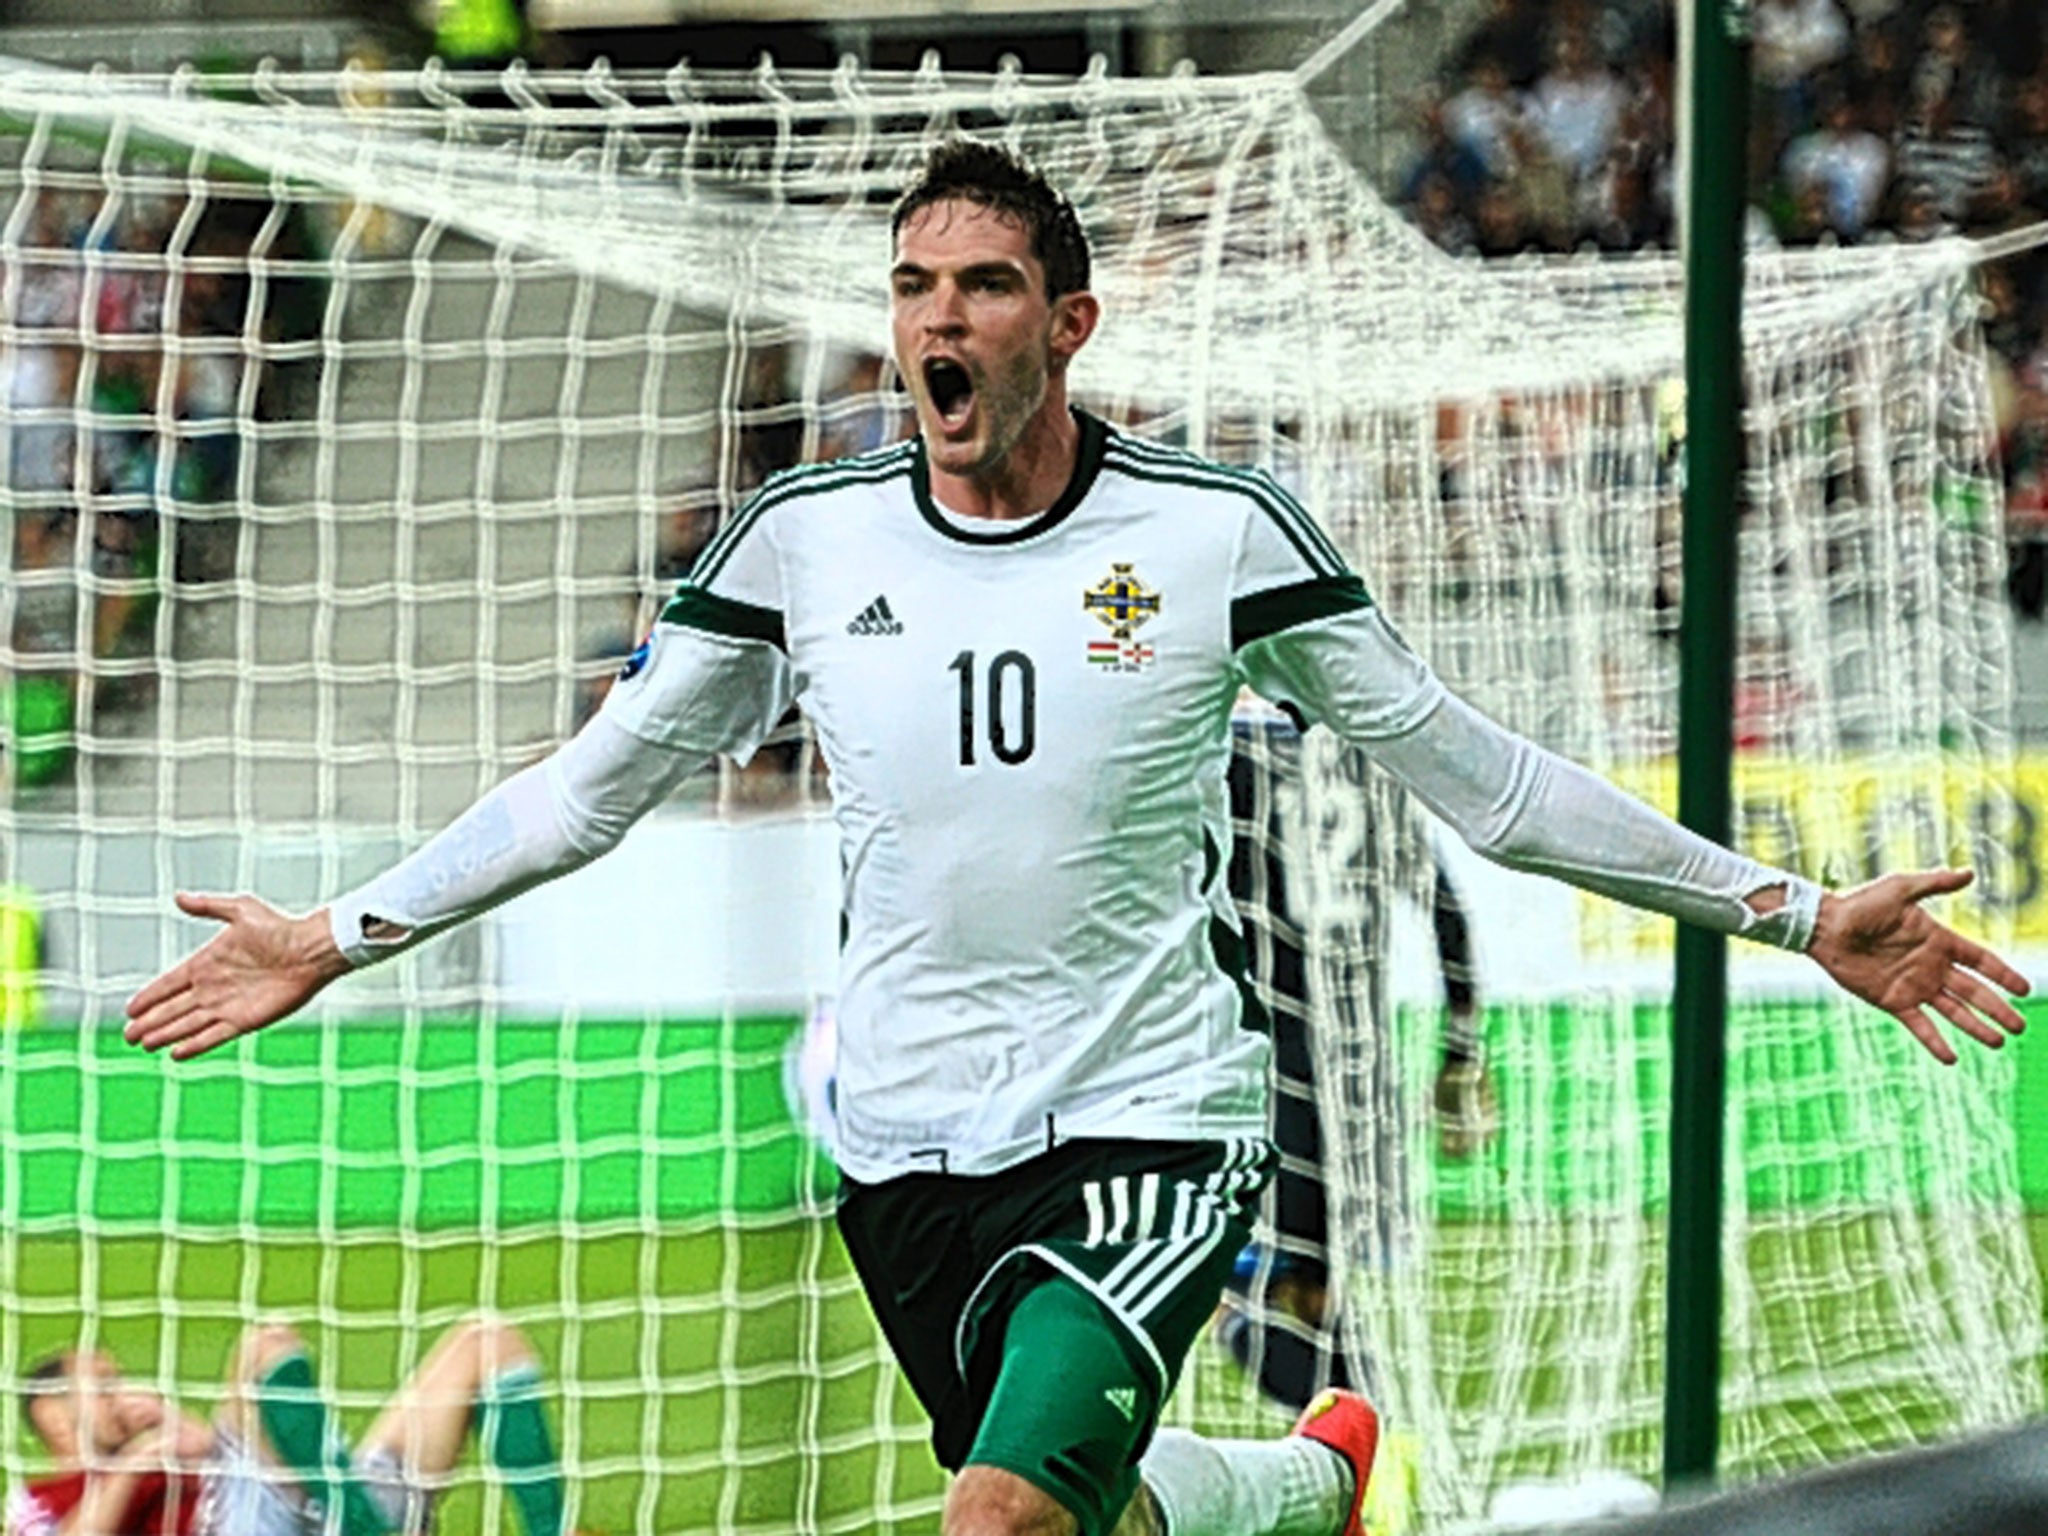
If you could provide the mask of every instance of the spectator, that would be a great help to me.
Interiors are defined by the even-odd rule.
[[[1530,226],[1515,184],[1510,182],[1491,182],[1481,193],[1475,209],[1475,242],[1480,255],[1491,258],[1502,258],[1520,254],[1534,247]]]
[[[1646,67],[1633,82],[1615,142],[1601,173],[1581,185],[1579,199],[1583,230],[1603,251],[1626,252],[1656,243],[1667,234],[1670,206],[1663,176],[1672,145],[1668,71]]]
[[[1860,240],[1882,213],[1890,172],[1890,151],[1882,138],[1860,125],[1856,104],[1838,88],[1824,98],[1820,127],[1793,140],[1785,152],[1782,174],[1795,203],[1812,193],[1818,195],[1822,227],[1847,243]]]
[[[1456,188],[1445,173],[1433,170],[1426,175],[1414,200],[1413,214],[1418,227],[1437,247],[1455,253],[1466,253],[1476,249],[1476,230],[1464,214]]]
[[[1843,0],[1843,5],[1854,32],[1860,37],[1872,30],[1889,24],[1903,10],[1904,0]]]
[[[121,653],[139,640],[133,624],[144,611],[144,591],[155,575],[157,516],[154,498],[157,440],[149,390],[155,359],[146,363],[132,354],[101,354],[92,396],[93,416],[103,424],[91,430],[93,479],[90,519],[93,573],[111,586],[102,586],[95,601],[92,655],[104,658]]]
[[[2048,208],[2048,72],[2020,82],[2013,94],[2009,115],[2009,125],[2003,146],[2006,164],[2014,176],[2020,201],[2035,208]]]
[[[1549,156],[1576,177],[1590,176],[1605,162],[1612,149],[1627,97],[1619,81],[1598,57],[1588,32],[1575,28],[1562,32],[1555,47],[1552,66],[1537,82],[1529,98],[1529,121],[1534,137]]]
[[[22,328],[46,330],[76,338],[85,271],[76,251],[84,231],[73,223],[64,205],[47,191],[38,198],[23,244],[15,320]]]
[[[742,493],[754,490],[776,472],[801,463],[804,426],[790,389],[790,349],[783,343],[752,346],[746,353],[737,408],[739,421],[735,488]]]
[[[1903,193],[1926,196],[1946,224],[1959,224],[1995,174],[1998,162],[1990,131],[1997,118],[1995,85],[1974,55],[1959,10],[1944,4],[1929,14],[1924,31],[1926,46],[1910,73],[1905,114],[1897,139],[1896,172]]]
[[[1534,84],[1544,62],[1544,43],[1547,30],[1547,7],[1539,0],[1492,0],[1486,16],[1472,34],[1461,57],[1459,74],[1471,76],[1481,58],[1493,60],[1502,68],[1509,84],[1520,91]]]
[[[17,496],[16,507],[45,517],[68,512],[77,434],[67,415],[76,383],[79,356],[75,347],[25,340],[0,351],[0,375],[4,375],[4,394],[13,423],[10,434],[7,485]]]
[[[1740,750],[1790,750],[1794,745],[1792,730],[1800,711],[1800,693],[1783,638],[1770,639],[1752,635],[1744,639],[1737,662],[1732,704],[1735,745]]]
[[[1758,127],[1775,139],[1806,119],[1811,109],[1811,88],[1816,76],[1848,55],[1851,39],[1848,23],[1834,0],[1760,0],[1753,14],[1754,71],[1770,113]]]
[[[1639,250],[1657,244],[1668,223],[1657,196],[1655,163],[1616,151],[1604,175],[1588,186],[1585,202],[1586,233],[1601,250],[1616,254]]]
[[[1956,234],[1956,226],[1947,219],[1933,190],[1924,184],[1903,186],[1899,196],[1895,233],[1902,243],[1917,244]]]
[[[2025,202],[2017,175],[2007,166],[1999,164],[1978,190],[1967,209],[1965,222],[1969,233],[1979,238],[2016,230],[2039,222],[2042,217],[2041,211]]]
[[[1896,135],[1911,66],[1902,43],[1903,17],[1896,21],[1868,25],[1855,34],[1853,55],[1833,74],[1846,96],[1857,108],[1863,126],[1889,140]]]
[[[1433,97],[1424,102],[1420,117],[1421,151],[1408,170],[1403,191],[1403,202],[1414,203],[1426,181],[1437,177],[1449,183],[1462,203],[1475,199],[1488,178],[1484,160],[1452,133],[1446,103]]]
[[[1986,343],[1992,355],[1994,391],[2006,401],[2019,385],[2011,359],[2025,355],[2031,336],[2038,336],[2038,319],[2028,314],[2014,273],[2008,267],[1990,266],[1984,270],[1982,288],[1985,307],[1984,330]],[[2010,408],[2003,405],[1998,413],[2001,432],[2011,426]]]
[[[1467,85],[1442,105],[1442,127],[1454,147],[1470,157],[1480,174],[1500,180],[1514,176],[1528,157],[1523,106],[1500,59],[1484,54],[1476,62]]]
[[[236,431],[242,358],[220,348],[187,351],[179,361],[174,393],[174,407],[180,424],[180,447],[172,482],[174,496],[181,502],[214,502],[231,493],[239,453],[239,438]]]
[[[1779,245],[1806,246],[1817,244],[1833,235],[1824,190],[1816,183],[1807,183],[1791,189],[1788,197],[1777,205],[1777,217],[1774,228]]]
[[[1937,131],[1964,126],[1988,132],[1999,116],[2001,83],[1993,62],[1972,39],[1963,10],[1953,4],[1940,4],[1928,13],[1923,29],[1921,50],[1910,71],[1908,91],[1909,111]]]
[[[1675,54],[1675,7],[1670,0],[1604,0],[1592,23],[1598,44],[1604,56],[1617,63],[1634,60],[1647,62]]]
[[[137,706],[151,697],[153,677],[130,667],[91,690],[82,683],[82,664],[96,657],[143,654],[151,644],[144,627],[156,595],[160,517],[228,497],[235,482],[244,417],[296,410],[283,375],[319,370],[319,360],[269,360],[245,407],[249,279],[232,271],[232,260],[257,248],[288,265],[305,252],[302,214],[239,198],[193,205],[180,196],[146,196],[125,187],[97,200],[83,192],[34,191],[0,288],[9,333],[0,347],[0,395],[10,412],[0,486],[13,501],[15,536],[4,570],[17,591],[12,645],[31,655],[37,684],[94,711]],[[324,322],[324,286],[317,277],[271,271],[259,339],[272,344],[306,339]],[[197,522],[179,542],[179,579],[213,579],[231,567],[238,530],[230,517]],[[80,591],[87,569],[97,578],[88,617]]]

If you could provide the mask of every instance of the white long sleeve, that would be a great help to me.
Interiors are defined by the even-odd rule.
[[[1240,656],[1252,685],[1272,699],[1288,701],[1358,745],[1441,818],[1477,852],[1507,867],[1553,877],[1639,907],[1786,949],[1803,951],[1811,940],[1822,892],[1813,881],[1759,863],[1694,834],[1607,781],[1499,726],[1457,698],[1400,639],[1375,608],[1297,626],[1247,646]],[[1757,913],[1746,898],[1782,886],[1785,901],[1770,913]]]
[[[706,756],[650,744],[601,713],[555,754],[500,784],[396,866],[331,903],[330,916],[335,942],[352,965],[361,966],[394,954],[588,862],[614,847],[635,820],[662,801]]]
[[[744,761],[788,705],[792,685],[785,657],[771,645],[661,623],[586,728],[546,760],[506,780],[396,866],[332,903],[330,915],[334,940],[352,966],[382,959],[594,859],[617,844],[631,824],[668,796],[682,778],[720,751]]]

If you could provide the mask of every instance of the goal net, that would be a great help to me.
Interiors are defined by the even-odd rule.
[[[241,1326],[281,1315],[305,1332],[348,1423],[358,1429],[444,1328],[481,1309],[521,1325],[546,1360],[577,1524],[642,1532],[932,1529],[941,1482],[826,1220],[832,1181],[806,1126],[824,1058],[837,862],[801,722],[754,767],[705,776],[601,865],[329,995],[319,1017],[180,1068],[127,1051],[114,1028],[125,992],[195,942],[168,893],[232,887],[303,905],[355,883],[575,727],[694,550],[767,472],[892,440],[908,423],[886,359],[887,204],[939,134],[970,130],[1024,147],[1072,192],[1096,243],[1106,320],[1075,375],[1084,404],[1149,436],[1270,469],[1316,510],[1413,644],[1481,708],[1654,799],[1669,800],[1681,401],[1676,274],[1666,261],[1477,267],[1429,250],[1352,173],[1293,80],[829,74],[68,76],[24,66],[0,71],[0,352],[8,381],[1,877],[38,898],[50,952],[31,1028],[0,1031],[0,1388],[75,1342],[111,1349],[134,1376],[204,1408]],[[1251,1432],[1286,1422],[1253,1386],[1278,1338],[1335,1346],[1391,1425],[1380,1531],[1471,1521],[1506,1483],[1656,1467],[1667,1092],[1665,927],[1476,865],[1327,735],[1247,728],[1248,839],[1287,887],[1246,919],[1269,998],[1303,1016],[1327,1179],[1324,1340],[1303,1312],[1299,1236],[1270,1228],[1170,1411],[1177,1421]],[[1968,857],[1987,877],[1961,920],[1995,937],[2019,856],[1998,773],[2009,748],[1990,421],[1965,255],[1940,247],[1763,260],[1751,280],[1742,649],[1742,841],[1759,855],[1828,877]],[[2014,1418],[2040,1406],[2041,1302],[2017,1199],[2009,1075],[1994,1057],[1937,1072],[1890,1025],[1821,997],[1797,960],[1742,956],[1731,1049],[1725,1410],[1728,1465],[1750,1475]],[[1434,1106],[1445,1033],[1432,915],[1457,890],[1479,1003],[1469,1026],[1498,1114],[1450,1153]],[[496,1481],[463,1468],[448,1494],[466,1529],[510,1521]],[[10,1391],[0,1409],[0,1472],[37,1470]]]

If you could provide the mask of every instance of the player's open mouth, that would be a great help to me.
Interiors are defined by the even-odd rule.
[[[949,426],[958,426],[967,416],[973,403],[974,389],[972,379],[963,365],[949,358],[932,358],[925,361],[924,375],[930,397],[943,422]]]

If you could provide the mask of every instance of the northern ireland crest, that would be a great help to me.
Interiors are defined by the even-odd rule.
[[[1107,626],[1113,639],[1120,642],[1132,640],[1134,630],[1158,614],[1161,608],[1161,594],[1145,585],[1129,563],[1113,563],[1111,574],[1084,593],[1084,610],[1092,613]]]

